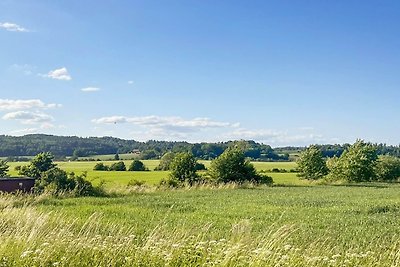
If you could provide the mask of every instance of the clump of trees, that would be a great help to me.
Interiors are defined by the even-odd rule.
[[[76,175],[73,173],[69,173],[57,167],[57,166],[53,161],[54,157],[51,153],[45,152],[47,153],[40,153],[32,159],[29,165],[21,167],[19,174],[31,177],[36,179],[34,188],[34,192],[38,193],[47,192],[58,194],[58,193],[65,192],[71,193],[76,196],[93,196],[100,195],[103,193],[101,189],[93,186],[90,182],[86,180],[86,174]]]
[[[211,178],[218,182],[227,183],[232,182],[241,183],[248,182],[270,184],[272,183],[272,178],[268,176],[257,173],[255,168],[245,156],[243,150],[237,147],[230,147],[222,153],[219,157],[212,161],[210,167],[209,174]]]
[[[204,183],[236,183],[241,184],[248,182],[259,184],[272,184],[273,182],[271,177],[258,173],[255,168],[245,156],[243,150],[238,147],[230,147],[224,151],[221,155],[211,162],[211,168],[202,176],[197,173],[198,169],[203,169],[204,165],[200,167],[193,154],[187,152],[177,153],[170,164],[170,168],[171,172],[168,180],[161,182],[164,184],[175,186],[183,184],[187,184],[192,185],[199,182]]]
[[[320,149],[315,146],[311,146],[302,152],[298,160],[298,164],[299,176],[304,178],[313,180],[320,179],[325,177],[332,181],[341,180],[351,182],[389,181],[399,180],[400,176],[400,159],[389,155],[379,156],[375,144],[367,143],[362,140],[357,140],[354,144],[349,146],[339,157],[335,157],[325,160]]]
[[[130,165],[128,169],[126,167],[125,163],[122,161],[116,162],[112,164],[109,166],[101,162],[97,163],[96,164],[93,169],[93,170],[98,171],[127,171],[125,170],[132,171],[148,171],[148,170],[142,161],[138,160],[134,160]]]

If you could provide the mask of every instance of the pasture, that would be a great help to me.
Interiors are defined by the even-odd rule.
[[[133,180],[143,181],[150,185],[158,184],[162,178],[168,178],[168,172],[162,171],[154,171],[154,168],[159,165],[159,160],[143,160],[143,162],[150,171],[138,172],[132,172],[126,171],[122,172],[114,171],[92,171],[95,164],[101,161],[82,161],[60,162],[55,163],[62,169],[69,172],[75,172],[76,174],[80,174],[87,171],[87,179],[96,185],[103,182],[106,187],[110,188],[115,186],[126,185]],[[275,183],[280,184],[309,184],[305,181],[300,180],[296,177],[296,173],[273,173],[268,171],[275,168],[289,170],[296,168],[296,162],[252,162],[258,171],[265,171],[266,174],[274,178]],[[29,164],[26,162],[10,162],[10,175],[15,176],[19,174],[15,170],[15,166]],[[199,161],[207,167],[210,167],[210,161]],[[118,161],[102,161],[106,165],[110,165]],[[123,160],[127,168],[132,161],[133,160]]]
[[[169,172],[92,172],[95,162],[58,162],[60,168],[78,173],[88,171],[88,179],[94,181],[105,180],[107,190],[123,187],[131,190],[117,191],[107,197],[88,197],[74,198],[43,195],[38,197],[5,195],[0,197],[0,238],[2,242],[0,248],[0,266],[400,266],[400,229],[398,225],[400,214],[400,186],[396,184],[373,183],[329,186],[310,183],[297,178],[295,173],[266,173],[274,178],[275,186],[243,188],[231,185],[218,187],[202,186],[196,188],[166,189],[151,187]],[[289,170],[295,167],[295,163],[266,163],[256,162],[257,170],[285,169]],[[125,187],[131,179],[145,180],[149,185],[144,187]],[[158,161],[144,161],[150,170],[157,165]]]

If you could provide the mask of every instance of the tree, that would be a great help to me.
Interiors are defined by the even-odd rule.
[[[230,147],[223,152],[220,156],[211,162],[209,173],[212,178],[218,182],[228,183],[229,182],[235,182],[242,183],[247,181],[259,183],[264,181],[269,183],[270,177],[265,177],[257,174],[256,170],[252,164],[246,159],[244,154],[242,150],[236,147]]]
[[[299,157],[297,161],[299,173],[298,176],[307,179],[316,180],[321,178],[328,174],[328,169],[325,161],[323,157],[320,149],[312,145],[302,152]]]
[[[9,176],[7,175],[9,167],[7,163],[8,162],[4,160],[0,160],[0,177],[5,177]]]
[[[120,157],[118,153],[117,152],[114,156],[114,160],[120,160]]]
[[[130,165],[128,169],[130,171],[145,171],[147,170],[143,162],[139,160],[134,160]]]
[[[109,167],[101,162],[97,163],[94,167],[93,170],[98,171],[108,171],[109,169]]]
[[[339,158],[330,164],[331,171],[330,176],[334,179],[345,180],[355,182],[373,181],[376,177],[375,168],[377,161],[377,152],[375,147],[371,143],[366,143],[362,140],[358,140],[346,150],[343,153]]]
[[[158,166],[154,169],[157,170],[162,171],[166,171],[170,169],[170,166],[175,156],[175,153],[169,152],[167,152],[167,153],[163,155]]]
[[[118,161],[120,162],[113,163],[109,168],[110,171],[126,171],[126,167],[123,161]]]
[[[172,162],[171,161],[170,170],[171,170],[170,177],[171,179],[176,180],[180,182],[187,182],[190,184],[192,184],[197,181],[198,177],[196,173],[196,166],[197,162],[195,158],[191,153],[185,152],[180,152],[182,153],[177,153]]]
[[[391,156],[380,156],[375,167],[376,176],[378,180],[383,181],[391,181],[396,180],[400,178],[400,158],[395,157]]]
[[[42,152],[44,153],[40,153],[34,157],[31,161],[29,165],[25,166],[22,167],[19,173],[26,176],[34,178],[40,178],[42,173],[56,167],[56,164],[53,163],[54,156],[51,153],[47,152]]]

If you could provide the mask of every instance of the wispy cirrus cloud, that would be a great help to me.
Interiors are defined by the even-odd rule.
[[[86,88],[82,88],[81,91],[84,92],[95,92],[100,91],[100,88],[96,87],[84,87]]]
[[[38,75],[44,77],[58,80],[62,80],[67,81],[72,80],[72,78],[67,69],[68,68],[63,67],[61,68],[49,71],[47,74],[40,74]]]
[[[1,23],[0,21],[0,28],[4,29],[8,31],[17,32],[29,32],[29,30],[17,24],[8,22],[5,22]]]
[[[47,104],[42,101],[38,99],[29,99],[23,100],[19,99],[15,100],[9,99],[0,99],[0,112],[1,110],[8,111],[16,110],[37,109],[44,109],[57,108],[62,106],[61,104],[57,104],[51,103],[52,104]]]
[[[137,125],[150,127],[165,128],[189,128],[216,128],[237,127],[240,125],[237,123],[214,121],[208,118],[204,118],[184,119],[180,117],[165,117],[152,115],[152,116],[133,117],[119,116],[114,116],[104,117],[92,120],[92,122],[99,124],[126,123]]]

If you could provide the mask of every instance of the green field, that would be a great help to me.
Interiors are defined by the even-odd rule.
[[[274,177],[275,185],[271,187],[242,188],[231,185],[219,187],[202,186],[195,188],[171,189],[159,189],[150,186],[133,188],[125,191],[116,191],[108,197],[87,197],[77,198],[43,195],[38,197],[5,195],[0,197],[0,266],[400,266],[400,229],[398,224],[400,216],[400,185],[378,183],[329,186],[310,183],[297,178],[295,173],[267,173]],[[124,187],[132,179],[144,180],[154,185],[169,172],[96,172],[91,170],[96,162],[58,162],[60,168],[78,173],[88,171],[88,179],[95,181],[106,180],[108,190]],[[295,163],[267,163],[255,162],[257,170],[285,169],[289,170],[295,168]],[[158,161],[144,161],[151,170],[157,165]],[[12,163],[13,168],[20,163]]]
[[[157,184],[162,179],[168,177],[168,172],[160,171],[153,171],[160,161],[157,160],[144,160],[143,162],[150,171],[142,172],[133,172],[125,171],[127,172],[105,171],[93,171],[94,165],[100,161],[82,161],[60,162],[56,162],[59,167],[69,172],[75,172],[76,174],[80,174],[87,171],[87,179],[96,185],[103,181],[107,187],[112,187],[118,185],[126,185],[129,181],[134,180],[144,181],[149,184]],[[258,171],[269,171],[274,168],[290,170],[296,168],[296,163],[292,162],[253,162],[253,163]],[[276,173],[266,172],[265,174],[272,176],[276,184],[309,184],[305,181],[302,181],[297,178],[295,173]],[[29,163],[10,162],[10,174],[14,176],[18,175],[18,172],[14,170],[15,166],[28,164]],[[210,161],[199,161],[207,167],[210,167]],[[109,165],[118,161],[103,161],[104,164]],[[132,160],[124,160],[125,165],[128,167]]]

